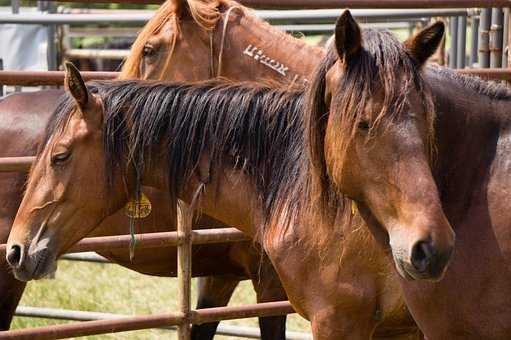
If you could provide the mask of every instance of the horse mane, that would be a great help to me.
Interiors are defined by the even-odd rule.
[[[490,99],[503,100],[511,100],[511,90],[506,86],[498,82],[484,80],[479,77],[460,73],[452,69],[434,64],[429,64],[427,70],[436,75],[455,81],[463,87],[471,90],[478,94],[489,97]]]
[[[273,206],[293,185],[288,184],[298,179],[298,168],[303,152],[303,124],[302,117],[303,91],[293,91],[250,83],[235,84],[220,80],[191,83],[168,83],[148,81],[125,80],[121,81],[104,81],[87,83],[89,90],[101,97],[104,107],[103,139],[106,163],[105,170],[111,184],[113,176],[119,176],[119,170],[125,175],[135,173],[135,187],[140,187],[144,171],[163,159],[167,159],[169,189],[172,207],[177,201],[178,195],[189,180],[196,175],[201,157],[206,153],[209,157],[210,176],[213,176],[225,166],[240,170],[249,175],[258,194],[258,198],[265,216],[269,216]],[[74,101],[67,93],[62,103],[54,114],[47,127],[44,140],[49,141],[52,135],[63,129],[74,107]]]
[[[336,95],[332,97],[332,106],[337,107],[333,113],[325,103],[326,79],[328,70],[339,60],[333,43],[316,71],[306,96],[304,114],[306,144],[309,157],[309,182],[307,195],[310,199],[310,211],[315,211],[314,224],[320,226],[332,226],[334,222],[350,216],[351,201],[338,191],[331,177],[331,171],[342,172],[344,158],[349,144],[355,136],[359,124],[364,116],[364,111],[372,97],[379,89],[383,89],[384,97],[382,107],[371,119],[371,126],[367,136],[368,142],[377,128],[384,129],[406,106],[406,95],[411,88],[415,88],[420,95],[425,108],[428,127],[427,146],[432,160],[435,148],[434,133],[435,110],[432,97],[421,75],[421,70],[407,52],[401,43],[388,31],[363,30],[363,48],[355,58],[349,59],[337,89]],[[330,131],[336,140],[335,151],[335,163],[327,165],[324,141],[328,122]]]

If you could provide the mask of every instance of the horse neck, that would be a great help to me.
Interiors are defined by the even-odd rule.
[[[195,195],[200,191],[196,205],[197,210],[212,217],[226,225],[234,226],[241,230],[248,235],[253,236],[257,234],[261,219],[256,208],[258,195],[250,180],[242,171],[233,169],[227,164],[220,169],[210,169],[207,161],[209,154],[203,153],[203,160],[192,176],[182,186],[177,198],[190,205],[193,204]],[[168,162],[165,157],[161,157],[146,169],[142,179],[143,185],[169,192],[168,171]],[[216,174],[207,179],[209,170]],[[155,152],[161,155],[165,150]]]
[[[487,183],[489,171],[495,156],[496,148],[500,138],[508,134],[510,121],[500,114],[511,112],[511,101],[494,99],[488,96],[467,88],[457,80],[437,74],[428,74],[427,79],[434,96],[437,112],[436,134],[437,152],[434,172],[443,203],[444,209],[448,215],[461,217],[472,201],[475,194]]]
[[[272,79],[284,83],[296,82],[301,83],[306,82],[316,66],[323,57],[324,53],[321,48],[308,45],[304,42],[272,27],[249,12],[245,9],[232,8],[224,13],[223,18],[217,26],[216,41],[216,46],[222,46],[222,38],[225,39],[223,56],[218,48],[216,64],[218,69],[219,58],[223,60],[220,75],[236,80],[251,80]],[[225,23],[228,19],[225,38],[222,34]],[[239,16],[242,10],[243,14]]]
[[[239,227],[250,234],[255,234],[254,226],[261,225],[262,217],[273,203],[273,198],[279,194],[282,187],[289,188],[287,174],[299,173],[295,166],[302,157],[302,122],[299,110],[303,93],[272,91],[255,92],[252,87],[211,88],[207,91],[200,91],[177,85],[168,97],[158,96],[159,100],[169,106],[159,106],[154,117],[147,111],[131,128],[135,143],[129,147],[140,156],[135,162],[140,169],[144,169],[143,184],[177,193],[180,199],[190,203],[198,187],[205,183],[205,190],[200,199],[200,207],[202,211],[222,222]],[[158,143],[143,127],[149,119],[153,125],[164,123],[169,130],[159,131]],[[234,100],[237,104],[225,106],[225,100]],[[180,98],[180,105],[174,102],[174,98]]]

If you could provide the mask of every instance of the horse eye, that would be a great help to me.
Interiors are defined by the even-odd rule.
[[[149,57],[154,55],[155,53],[155,51],[152,45],[146,44],[143,49],[143,57]]]
[[[366,131],[370,129],[369,123],[365,121],[361,121],[360,123],[359,121],[358,127],[361,131],[362,130]]]
[[[69,159],[71,155],[71,152],[67,151],[59,153],[58,153],[52,156],[52,157],[51,161],[52,165],[58,165],[63,163]]]

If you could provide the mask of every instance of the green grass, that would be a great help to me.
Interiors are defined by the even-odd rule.
[[[89,311],[95,311],[125,314],[153,314],[173,311],[177,311],[177,280],[173,278],[162,278],[143,275],[116,265],[106,264],[83,263],[60,261],[56,278],[30,282],[27,286],[20,305],[59,308]],[[161,338],[176,339],[176,332],[159,330],[143,330],[96,336],[84,337],[84,339],[156,339]],[[250,281],[243,281],[236,290],[230,305],[237,305],[251,303],[255,303],[255,296]],[[13,329],[48,325],[62,323],[62,321],[21,317],[15,317],[12,325]],[[310,331],[309,322],[295,314],[288,317],[287,327],[289,330]],[[226,324],[244,325],[257,327],[257,318],[249,319],[225,321]],[[196,302],[196,283],[193,279],[192,290],[192,304]],[[217,335],[216,339],[226,340],[238,338]]]

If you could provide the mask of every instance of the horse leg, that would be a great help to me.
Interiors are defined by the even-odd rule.
[[[23,282],[16,280],[11,273],[5,261],[0,261],[0,330],[8,330],[17,306],[22,295],[26,284]]]
[[[23,293],[26,283],[15,279],[4,257],[0,258],[0,330],[8,330],[16,309]],[[12,218],[4,218],[0,220],[0,243],[6,243],[12,223]]]
[[[229,276],[210,276],[206,277],[202,277],[198,279],[198,296],[197,309],[217,307],[222,307],[227,305],[234,291],[240,280],[237,278]],[[217,329],[219,322],[212,322],[199,325],[193,325],[191,331],[191,340],[199,340],[213,339]]]
[[[257,302],[259,303],[279,301],[283,301],[287,300],[287,296],[275,270],[268,258],[264,255],[259,268],[258,275],[252,279],[252,282],[257,295]],[[287,315],[280,316],[260,317],[259,322],[262,340],[285,340],[286,324]]]

